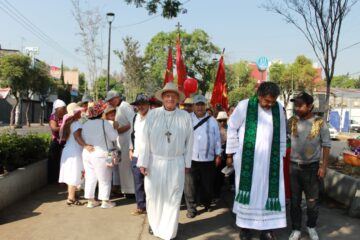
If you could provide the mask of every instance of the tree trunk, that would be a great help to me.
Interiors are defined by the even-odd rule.
[[[26,115],[26,122],[28,127],[32,126],[31,125],[29,118],[29,111],[31,104],[31,100],[29,97],[27,100]]]
[[[331,82],[329,78],[328,74],[324,73],[326,74],[326,95],[325,102],[324,113],[324,117],[323,117],[325,121],[328,121],[329,111],[329,105],[330,95],[330,91],[331,87],[330,86]]]
[[[41,107],[40,120],[39,118],[40,126],[44,126],[44,117],[45,107]]]
[[[12,109],[11,111],[10,120],[10,126],[15,126],[15,115],[16,109],[19,103],[19,100],[16,96],[15,98],[15,104]]]

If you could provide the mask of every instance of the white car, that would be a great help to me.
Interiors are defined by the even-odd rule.
[[[329,130],[330,134],[330,138],[333,139],[337,139],[337,138],[339,134],[339,133],[335,127],[334,127],[329,123],[327,123]]]

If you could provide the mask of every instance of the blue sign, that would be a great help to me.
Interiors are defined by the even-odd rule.
[[[264,71],[268,68],[269,62],[267,58],[265,57],[261,57],[257,59],[256,64],[257,67],[259,71]]]

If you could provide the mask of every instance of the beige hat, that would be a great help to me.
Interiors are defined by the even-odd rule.
[[[71,116],[75,115],[78,111],[81,111],[85,108],[80,107],[77,103],[71,103],[69,104],[68,104],[66,108],[67,109],[67,113],[70,117]]]
[[[184,101],[185,97],[185,94],[181,91],[179,91],[177,86],[176,84],[172,82],[168,82],[164,87],[163,89],[159,90],[155,93],[155,97],[161,101],[162,101],[162,97],[163,93],[168,92],[174,92],[178,94],[179,96],[179,102],[180,102]]]
[[[219,120],[229,119],[228,118],[228,116],[226,112],[224,111],[220,111],[218,114],[216,119]]]
[[[105,108],[104,113],[105,115],[113,111],[116,111],[116,108],[112,107],[114,106],[109,105]]]
[[[193,103],[193,99],[191,98],[186,98],[183,104],[186,105],[184,104],[192,105]]]

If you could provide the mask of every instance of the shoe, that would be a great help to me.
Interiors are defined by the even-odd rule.
[[[307,231],[311,240],[319,240],[319,237],[315,228],[313,228],[307,227]]]
[[[289,238],[289,240],[299,240],[301,236],[301,231],[297,230],[293,230]]]
[[[135,209],[132,213],[131,211],[131,215],[136,216],[144,214],[146,214],[146,209],[137,209],[139,208]]]
[[[153,235],[154,234],[153,231],[149,225],[148,231],[150,235]]]
[[[241,228],[239,235],[240,239],[241,240],[251,240],[252,238],[251,230],[249,229]]]
[[[276,238],[273,232],[274,231],[268,230],[264,230],[266,231],[261,231],[260,240],[276,240]]]
[[[209,206],[204,208],[205,212],[212,212],[212,208]]]
[[[94,208],[100,205],[100,203],[96,201],[88,201],[87,206],[87,208]]]
[[[190,219],[194,218],[197,214],[196,212],[187,212],[187,215],[186,213],[187,218],[191,218]]]
[[[101,208],[105,209],[110,208],[112,208],[116,206],[116,204],[112,202],[108,201],[103,201],[101,205]]]

